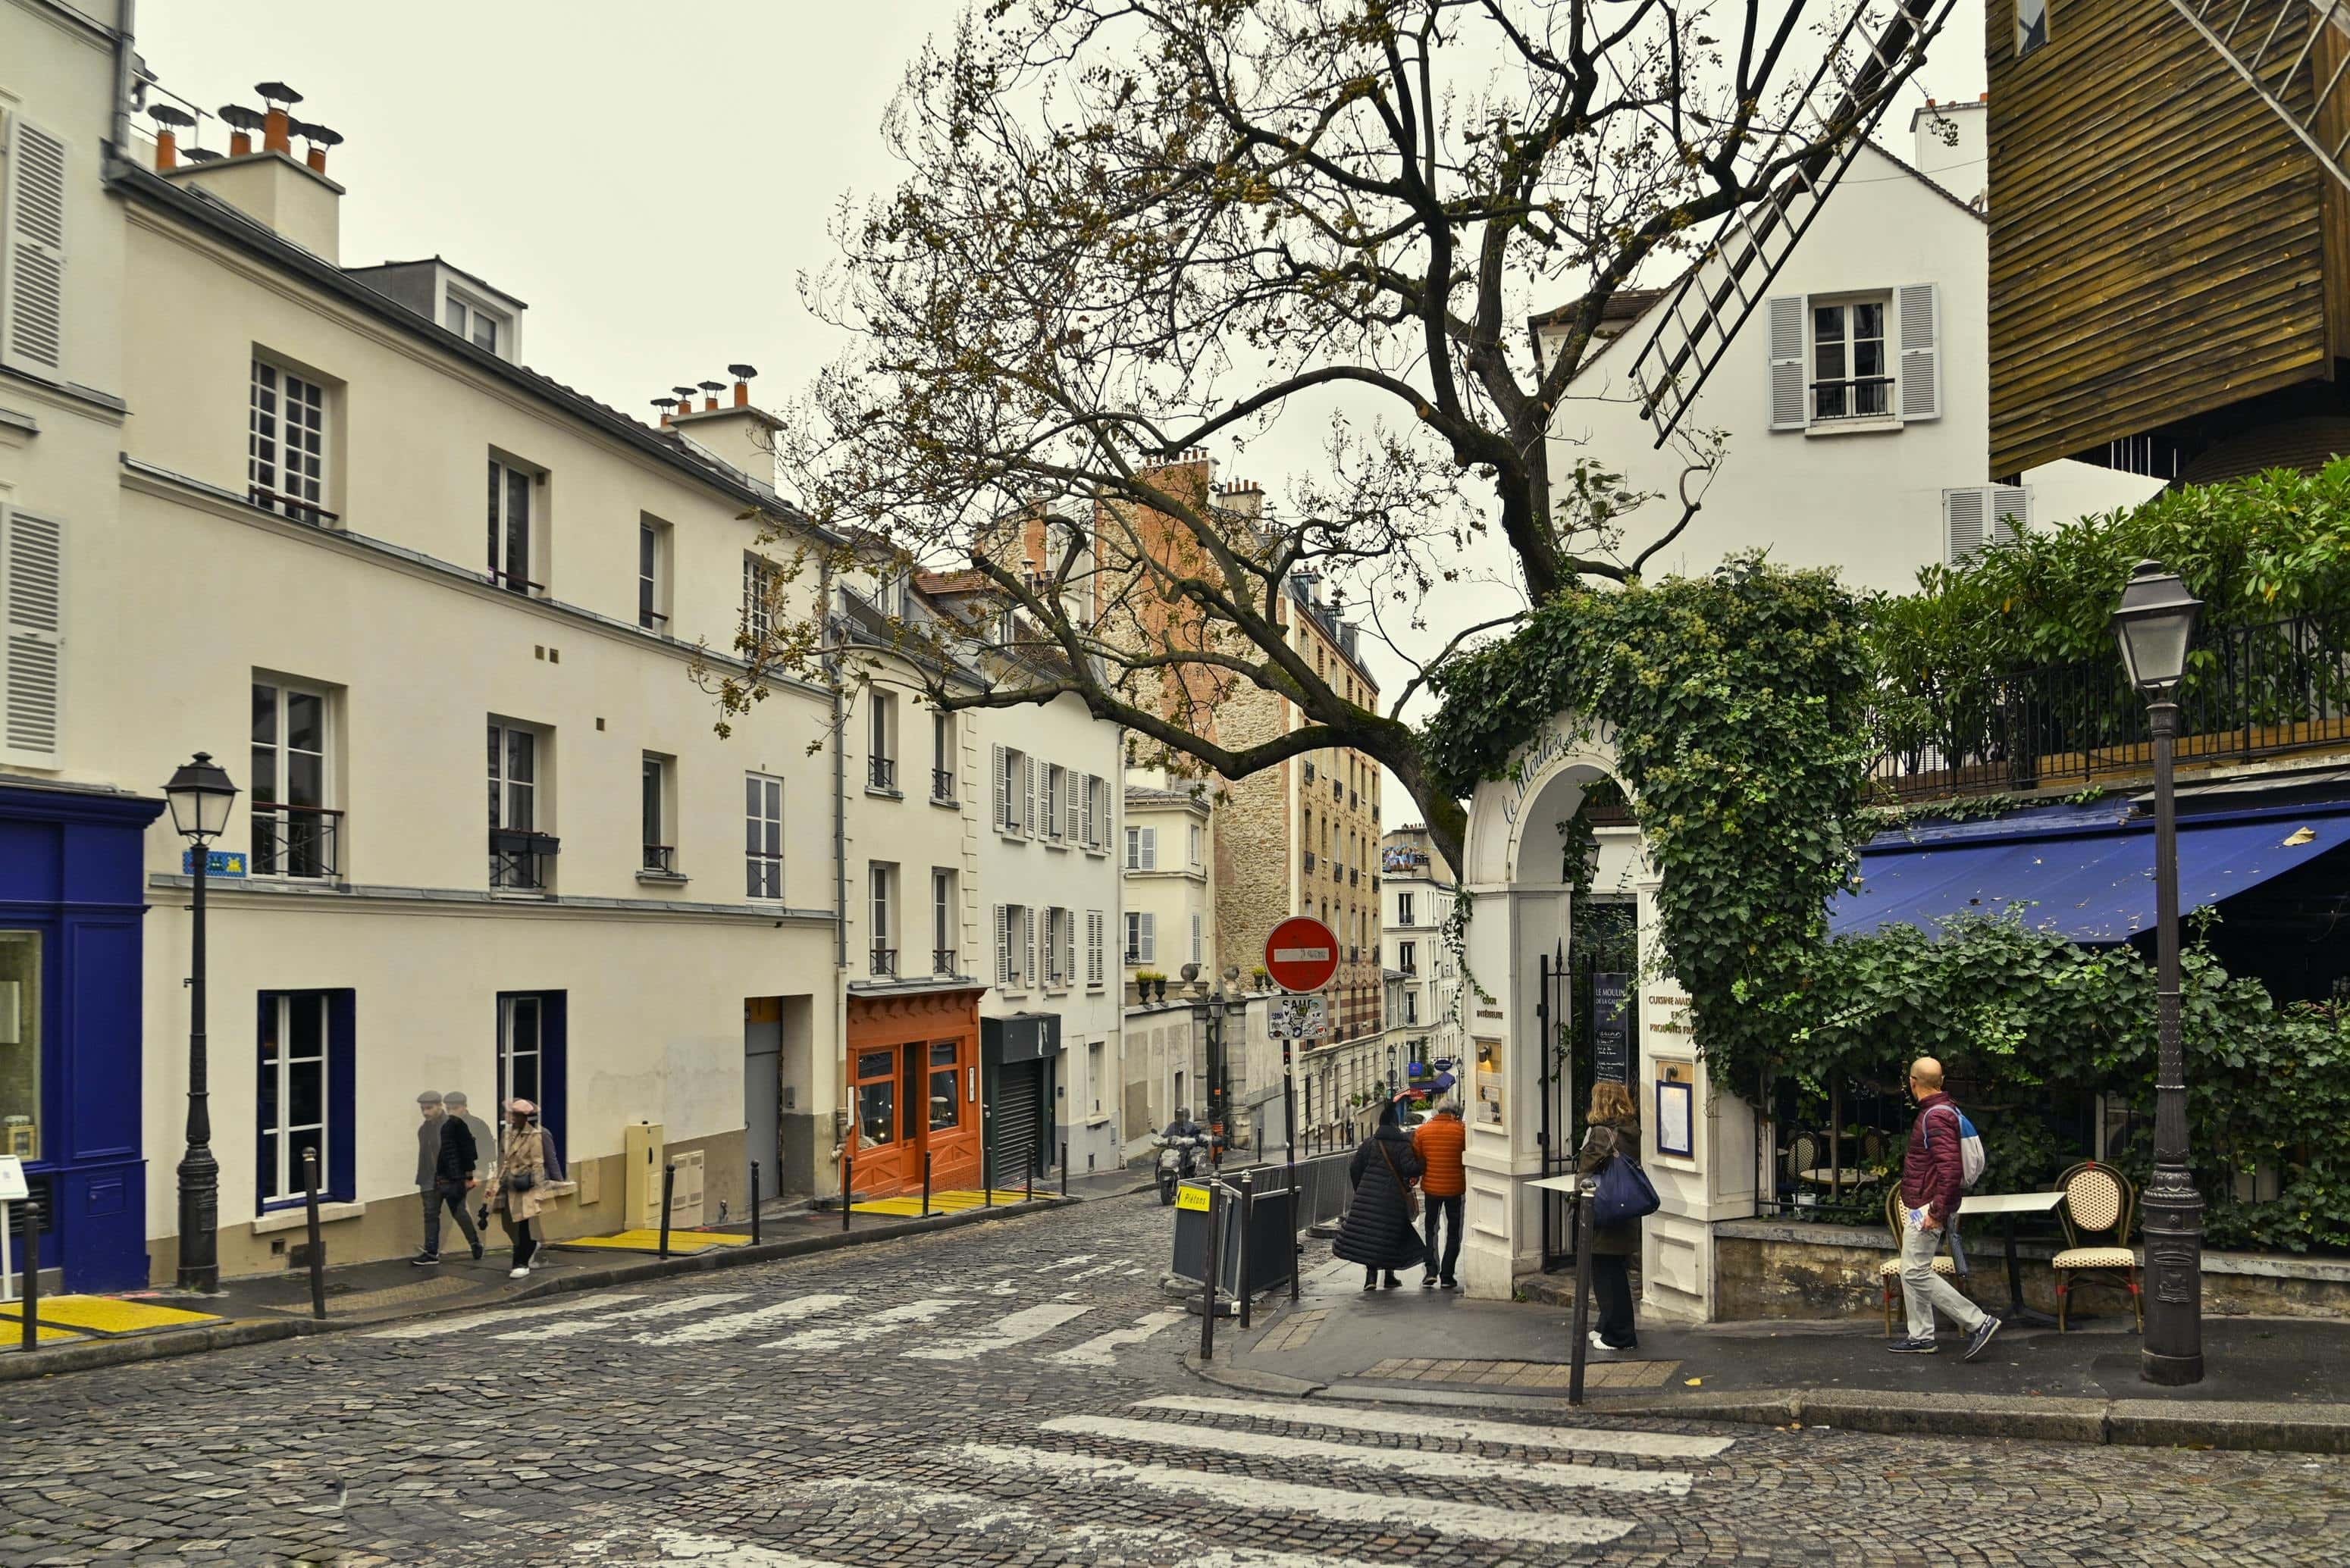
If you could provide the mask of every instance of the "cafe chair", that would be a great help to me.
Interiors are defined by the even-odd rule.
[[[2143,1295],[2138,1277],[2139,1257],[2127,1244],[2136,1195],[2133,1187],[2118,1170],[2099,1162],[2085,1161],[2070,1168],[2058,1179],[2057,1188],[2064,1196],[2057,1210],[2066,1245],[2052,1260],[2060,1333],[2066,1327],[2070,1293],[2077,1283],[2096,1283],[2127,1290],[2140,1334],[2144,1333]]]
[[[1906,1231],[1906,1214],[1899,1186],[1896,1184],[1886,1193],[1885,1218],[1892,1237],[1895,1254],[1880,1263],[1879,1272],[1887,1338],[1895,1336],[1895,1303],[1900,1299],[1901,1250]],[[1955,1279],[1959,1276],[1955,1260],[1948,1252],[1938,1251],[1931,1262],[1934,1272]]]

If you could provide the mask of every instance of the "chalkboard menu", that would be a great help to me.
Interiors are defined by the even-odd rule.
[[[1604,972],[1593,975],[1592,996],[1596,1080],[1628,1084],[1631,1072],[1631,1021],[1629,1003],[1631,975]]]

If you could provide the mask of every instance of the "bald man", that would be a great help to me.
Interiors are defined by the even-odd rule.
[[[1937,1059],[1923,1056],[1913,1063],[1908,1080],[1909,1092],[1919,1106],[1904,1159],[1900,1197],[1908,1217],[1902,1231],[1901,1274],[1908,1335],[1888,1346],[1896,1354],[1933,1354],[1937,1350],[1935,1311],[1939,1309],[1966,1333],[1965,1360],[1976,1359],[2002,1326],[1999,1320],[1984,1313],[1932,1267],[1947,1226],[1954,1222],[1964,1198],[1960,1116],[1953,1100],[1943,1091],[1944,1069]]]

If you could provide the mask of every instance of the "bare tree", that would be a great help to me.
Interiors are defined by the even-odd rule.
[[[1696,508],[1688,486],[1660,539],[1624,538],[1625,493],[1600,453],[1555,475],[1545,437],[1618,291],[1694,259],[1715,225],[1822,168],[1917,67],[1916,0],[1877,0],[1863,41],[1890,40],[1856,73],[1834,57],[1852,10],[1789,0],[993,0],[911,65],[885,130],[910,172],[889,198],[839,215],[843,261],[803,292],[860,344],[788,409],[777,452],[786,486],[816,523],[889,544],[899,564],[975,573],[1014,617],[990,636],[1050,646],[1051,659],[995,659],[983,683],[925,682],[928,699],[948,709],[1042,703],[1072,693],[1179,765],[1237,779],[1321,746],[1367,753],[1401,779],[1457,866],[1466,814],[1433,777],[1405,711],[1445,659],[1577,583],[1630,579]],[[1337,588],[1376,638],[1436,649],[1377,710],[1299,645],[1286,587],[1305,573]],[[1248,507],[1201,483],[1200,449],[1243,451],[1279,418],[1327,421],[1319,465],[1289,476],[1284,504]],[[1471,624],[1430,630],[1419,607],[1496,530],[1515,574]],[[751,671],[720,686],[729,712],[754,700],[764,675],[838,658],[839,638],[783,623],[743,644]],[[1217,705],[1243,686],[1280,694],[1303,714],[1299,727],[1243,743],[1219,738]],[[1531,312],[1571,296],[1544,355],[1533,343]]]

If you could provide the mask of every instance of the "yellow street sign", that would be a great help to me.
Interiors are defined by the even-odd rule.
[[[1179,1189],[1176,1206],[1179,1210],[1206,1212],[1211,1209],[1210,1194],[1206,1187],[1187,1185]]]

